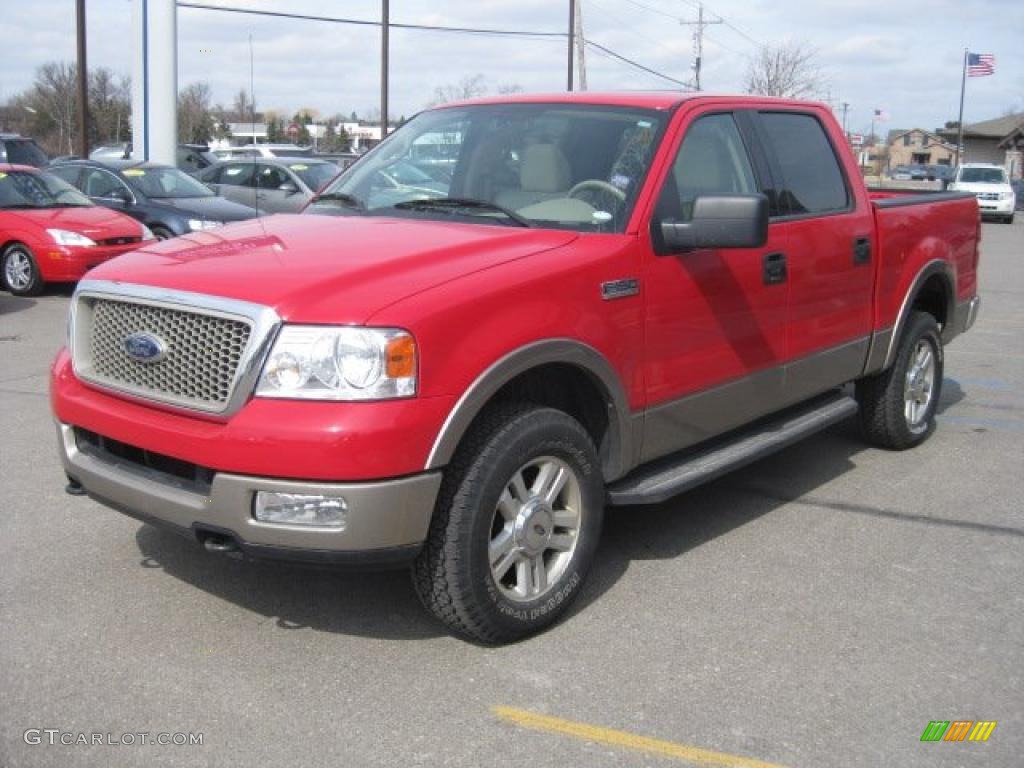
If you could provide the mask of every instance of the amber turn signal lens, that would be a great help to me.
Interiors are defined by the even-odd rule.
[[[416,347],[415,342],[411,336],[403,335],[390,340],[386,346],[386,375],[390,378],[410,378],[416,375]]]

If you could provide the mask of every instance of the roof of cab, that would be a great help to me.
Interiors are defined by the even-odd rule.
[[[724,101],[739,106],[769,103],[780,106],[807,106],[811,102],[751,95],[713,94],[702,92],[657,91],[653,92],[604,92],[586,91],[536,94],[516,94],[478,98],[437,105],[437,109],[457,107],[483,105],[517,103],[574,104],[633,107],[658,110],[671,110],[685,102],[696,100],[713,102]]]

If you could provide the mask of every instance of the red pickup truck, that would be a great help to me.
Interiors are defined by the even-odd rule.
[[[442,106],[416,116],[327,187],[302,215],[275,216],[153,244],[94,269],[72,297],[69,343],[52,368],[52,404],[70,490],[199,540],[208,550],[319,562],[411,565],[414,586],[427,608],[456,633],[482,642],[505,642],[537,632],[563,614],[580,589],[594,558],[605,505],[656,503],[857,413],[868,442],[891,449],[911,448],[931,434],[943,375],[943,348],[976,319],[980,223],[976,200],[966,193],[869,194],[830,110],[820,104],[749,97],[585,93],[513,97]]]

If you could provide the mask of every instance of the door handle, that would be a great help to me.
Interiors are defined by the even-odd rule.
[[[763,258],[763,281],[765,285],[771,285],[783,283],[787,280],[787,267],[785,254],[780,252],[766,254]]]
[[[871,259],[871,246],[869,237],[859,237],[854,240],[853,263],[856,265],[862,265],[870,263]]]

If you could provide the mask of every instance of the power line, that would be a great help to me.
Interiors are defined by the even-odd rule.
[[[661,48],[665,51],[669,53],[675,54],[676,52],[667,47],[663,42],[657,40],[641,31],[636,27],[613,14],[604,6],[591,0],[591,6],[598,9],[600,13],[612,20],[622,27],[632,32],[641,38]]]
[[[676,21],[680,20],[680,16],[677,14],[673,14],[657,8],[647,5],[636,0],[627,0],[627,2],[639,8]]]
[[[185,8],[310,21],[378,27],[383,26],[381,21],[312,15],[222,6],[188,2],[176,2],[177,6]],[[501,30],[495,29],[413,24],[390,22],[389,27],[412,30],[487,35],[508,36],[566,40],[567,32],[553,32],[518,30]],[[586,39],[586,44],[622,62],[661,78],[688,88],[686,83],[645,66],[611,49]]]
[[[233,7],[229,7],[187,2],[176,2],[177,7],[204,10],[301,20],[365,26],[381,27],[383,22],[370,20],[339,17],[331,17]],[[554,32],[519,30],[502,30],[498,29],[431,25],[390,22],[389,27],[400,29],[484,35],[566,39],[566,32]]]
[[[763,44],[729,21],[716,12],[711,9],[706,7],[706,9],[714,15],[724,25],[753,44],[759,46],[763,46]],[[695,0],[682,0],[680,1],[698,10],[701,4]]]
[[[691,91],[691,87],[689,84],[645,66],[639,63],[591,40],[585,40],[586,44],[620,61],[663,79],[677,84]]]

